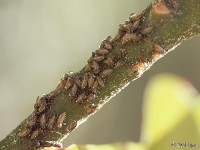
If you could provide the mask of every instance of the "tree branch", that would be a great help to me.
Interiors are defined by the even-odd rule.
[[[189,39],[200,33],[200,0],[156,0],[145,10],[139,14],[132,14],[126,22],[120,25],[119,30],[116,36],[112,39],[110,36],[103,41],[99,49],[92,53],[92,56],[88,59],[87,64],[82,70],[76,73],[69,73],[65,75],[55,90],[48,94],[40,98],[37,98],[33,113],[27,118],[14,130],[4,139],[0,143],[0,149],[3,150],[13,149],[17,150],[28,149],[36,149],[36,148],[54,145],[59,147],[59,144],[47,142],[50,141],[61,141],[73,130],[80,124],[102,107],[103,105],[124,88],[132,81],[138,78],[155,62],[173,49],[184,40]]]

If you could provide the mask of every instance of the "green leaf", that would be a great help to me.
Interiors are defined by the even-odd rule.
[[[195,108],[193,112],[193,117],[196,124],[197,129],[198,127],[198,132],[200,135],[200,96],[199,96],[193,101],[197,101],[196,102]]]
[[[195,145],[199,144],[200,147],[200,145],[200,135],[197,128],[196,123],[193,117],[192,118],[192,114],[188,114],[182,121],[177,124],[177,126],[170,131],[163,137],[165,138],[160,139],[160,141],[151,145],[150,149],[148,150],[165,150],[181,148],[185,150],[185,149],[189,149],[188,150],[192,148],[195,149],[200,149],[198,146],[191,147],[194,145]],[[188,145],[185,145],[186,144]]]
[[[144,98],[143,113],[143,121],[141,137],[141,141],[147,145],[151,145],[158,142],[168,134],[170,133],[172,129],[176,127],[189,113],[193,107],[193,103],[191,100],[195,97],[197,93],[191,84],[184,79],[174,75],[168,74],[163,74],[155,77],[151,80],[147,87]],[[170,143],[167,144],[170,145]]]
[[[68,148],[70,150],[145,150],[145,149],[142,145],[135,143],[128,142],[126,143],[113,144],[99,145],[73,145]]]

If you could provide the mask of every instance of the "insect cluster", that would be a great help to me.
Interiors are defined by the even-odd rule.
[[[122,47],[127,44],[131,42],[138,42],[142,40],[149,40],[149,34],[153,31],[153,27],[149,26],[150,27],[144,27],[141,25],[143,21],[143,16],[145,16],[141,13],[142,14],[131,14],[129,18],[130,19],[125,22],[126,23],[120,24],[120,27],[118,33],[114,39],[120,43],[121,43]],[[144,61],[144,56],[141,57],[143,58],[139,58],[133,62],[129,62],[131,65],[131,69],[136,76],[141,75],[142,71],[143,70],[148,67],[148,63],[145,59]],[[162,57],[165,52],[163,48],[158,44],[156,43],[157,44],[153,44],[153,50],[150,57],[151,57],[150,60],[155,61]],[[140,50],[139,53],[142,52],[140,53],[144,54],[144,51]],[[125,52],[126,54],[126,50],[124,50]]]
[[[143,19],[143,14],[135,14],[135,13],[130,15],[129,20],[125,21],[125,23],[119,25],[119,30],[117,35],[115,36],[114,41],[122,42],[121,43],[122,46],[130,42],[137,42],[141,40],[141,39],[146,37],[151,32],[153,28],[151,27],[145,27],[145,28],[141,26]]]
[[[66,125],[65,120],[67,114],[65,112],[58,114],[49,114],[52,104],[54,100],[55,93],[59,93],[59,91],[63,91],[70,97],[71,101],[84,106],[85,111],[89,114],[95,111],[96,107],[92,105],[94,100],[98,95],[100,88],[105,86],[109,76],[113,73],[114,70],[122,66],[127,62],[131,65],[131,69],[136,75],[142,67],[143,69],[146,65],[145,61],[128,62],[127,58],[127,51],[125,45],[131,42],[138,42],[142,39],[148,38],[148,34],[154,29],[151,27],[145,27],[145,28],[141,26],[143,19],[143,14],[132,14],[127,21],[123,24],[121,24],[118,33],[114,38],[108,37],[104,40],[102,42],[100,46],[96,51],[92,53],[92,56],[88,59],[87,64],[81,72],[75,73],[69,72],[71,73],[66,74],[58,85],[56,90],[45,96],[41,98],[37,98],[35,106],[34,105],[35,110],[32,117],[27,124],[25,130],[20,133],[19,135],[24,138],[27,137],[31,138],[32,140],[44,135],[56,127],[58,128],[65,127],[67,132],[71,132],[77,125],[77,121],[72,121]],[[155,44],[154,48],[154,52],[152,54],[152,59],[158,59],[165,52],[159,44]],[[39,145],[44,145],[45,141],[40,141]],[[113,53],[115,54],[111,53],[115,48],[117,50]]]
[[[72,127],[71,123],[68,124],[64,122],[66,117],[66,112],[51,115],[47,113],[51,110],[51,106],[54,100],[54,94],[49,93],[51,94],[47,95],[46,95],[41,98],[37,97],[36,102],[34,106],[35,110],[34,110],[33,114],[27,123],[25,129],[21,132],[19,134],[20,137],[25,138],[27,137],[33,140],[41,136],[43,136],[45,135],[54,128],[61,128],[64,124],[67,132],[69,128],[72,128],[71,125]],[[39,141],[37,146],[39,147],[48,146],[46,141]],[[76,121],[74,121],[74,128],[77,126]]]
[[[114,69],[118,68],[124,64],[124,61],[119,57],[115,57],[110,55],[111,52],[113,48],[113,40],[110,36],[103,40],[102,42],[99,49],[92,53],[92,56],[88,59],[87,64],[84,69],[84,73],[69,73],[64,76],[63,80],[64,82],[63,87],[71,98],[71,100],[81,105],[92,101],[98,94],[100,88],[105,86],[106,81],[109,76],[113,73]],[[86,110],[86,112],[90,112],[88,111]]]
[[[88,59],[87,64],[82,72],[76,73],[71,72],[65,75],[58,86],[56,90],[60,90],[65,89],[66,92],[71,99],[71,101],[75,102],[81,105],[88,103],[88,102],[92,104],[92,100],[98,95],[100,88],[105,86],[108,77],[112,74],[115,69],[120,67],[125,64],[127,56],[127,49],[122,47],[130,42],[139,42],[142,38],[146,38],[153,28],[151,27],[140,27],[143,20],[143,13],[140,14],[131,14],[130,18],[124,24],[120,24],[120,27],[117,35],[112,39],[110,35],[104,40],[102,42],[100,46],[96,51],[92,53],[92,56]],[[134,71],[139,70],[140,67],[143,67],[143,65],[137,65],[137,67],[134,67]],[[116,45],[116,55],[111,53]],[[91,111],[86,110],[87,113]]]
[[[110,36],[105,39],[101,44],[100,48],[94,52],[93,52],[91,57],[88,59],[87,64],[85,68],[85,73],[80,74],[74,73],[69,73],[65,75],[60,87],[65,89],[72,100],[80,104],[84,104],[85,102],[89,102],[95,98],[98,94],[98,89],[105,86],[106,81],[108,76],[110,76],[114,70],[115,69],[122,66],[125,63],[126,59],[126,53],[127,55],[126,49],[123,49],[123,45],[127,44],[129,42],[135,42],[140,40],[152,31],[152,27],[148,27],[144,29],[141,28],[141,25],[143,14],[132,14],[129,19],[129,20],[125,22],[126,23],[120,25],[120,28],[117,35],[112,39]],[[112,55],[112,57],[110,54],[113,49],[114,45],[119,45],[119,49],[120,53],[116,56]]]

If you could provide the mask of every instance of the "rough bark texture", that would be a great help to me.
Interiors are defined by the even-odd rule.
[[[109,37],[101,43],[100,48],[94,52],[87,62],[87,64],[80,72],[74,73],[69,73],[65,75],[55,90],[48,94],[40,98],[37,98],[33,113],[26,119],[4,139],[0,143],[0,150],[6,150],[10,149],[14,150],[33,149],[54,145],[59,147],[60,145],[56,143],[52,143],[47,141],[55,141],[59,142],[80,124],[102,107],[112,97],[131,82],[139,77],[156,61],[172,50],[183,41],[191,38],[200,33],[200,0],[156,0],[145,10],[139,14],[131,14],[128,20],[119,26],[119,30],[117,34],[114,38]]]

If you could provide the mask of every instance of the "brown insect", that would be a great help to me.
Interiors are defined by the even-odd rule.
[[[64,88],[67,90],[68,89],[73,85],[73,79],[70,77],[68,77]]]
[[[62,89],[65,85],[65,83],[66,81],[61,79],[60,83],[58,84],[55,90],[56,91],[58,91]]]
[[[153,29],[153,27],[148,27],[140,31],[141,34],[145,35],[150,33]]]
[[[124,62],[120,60],[116,62],[114,68],[117,68],[121,67],[124,63]]]
[[[41,103],[41,100],[39,96],[36,98],[36,104],[35,102],[34,108],[36,108],[36,109],[40,107]]]
[[[32,130],[25,128],[27,129],[25,129],[17,135],[20,135],[18,136],[25,138],[23,137],[28,137],[30,135],[31,131]]]
[[[52,116],[49,120],[47,124],[47,128],[50,129],[52,129],[56,121],[56,117],[54,116]]]
[[[36,128],[36,130],[32,132],[32,134],[30,138],[33,139],[34,139],[39,135],[40,131],[41,130],[37,130]]]
[[[46,117],[44,113],[41,117],[40,115],[39,122],[41,127],[44,128],[45,128],[46,121]]]
[[[112,57],[111,59],[110,57],[106,59],[103,63],[108,64],[106,65],[110,66],[114,63]]]
[[[124,45],[128,43],[129,42],[135,41],[137,39],[137,35],[135,34],[128,34],[130,33],[126,34],[122,37],[122,45]]]
[[[129,18],[130,21],[133,22],[134,22],[140,19],[143,15],[142,14],[138,14],[132,13]]]
[[[88,87],[91,88],[92,88],[94,81],[95,76],[92,74],[89,75],[88,83]]]
[[[96,97],[96,94],[92,93],[90,93],[87,97],[87,101],[91,101],[92,100]]]
[[[104,56],[95,56],[94,59],[95,61],[99,62],[104,60]]]
[[[75,82],[72,87],[70,92],[70,96],[76,96],[76,95],[78,88],[77,84]]]
[[[67,132],[71,132],[72,130],[76,128],[77,124],[77,121],[73,120],[75,121],[70,122],[67,126],[66,128]]]
[[[162,55],[161,54],[157,52],[153,52],[152,55],[152,60],[155,61],[159,59]]]
[[[85,74],[83,77],[82,83],[81,84],[81,88],[84,89],[85,89],[86,85],[87,86],[89,76],[88,78],[88,74]]]
[[[104,70],[103,70],[101,74],[103,77],[108,76],[113,72],[113,69],[106,69]]]
[[[96,75],[97,74],[100,72],[100,68],[98,63],[95,61],[93,61],[93,71]]]
[[[94,81],[94,83],[92,87],[92,91],[95,92],[96,92],[96,91],[98,87],[98,81],[96,81],[98,80]]]
[[[128,24],[122,23],[120,24],[119,25],[119,29],[124,32],[129,32],[127,31],[131,28],[128,26],[126,25]]]
[[[112,45],[109,43],[104,43],[104,48],[108,50],[111,50],[112,49]]]
[[[57,121],[57,125],[60,129],[61,128],[66,117],[66,112],[61,113],[58,117]]]
[[[78,77],[74,77],[76,78],[74,79],[76,83],[80,88],[81,86],[81,82],[79,78]]]
[[[169,1],[170,3],[170,5],[166,4],[166,2],[163,3],[162,1],[156,1],[158,2],[154,4],[152,9],[153,11],[151,12],[153,12],[157,15],[161,15],[161,16],[170,14],[171,11],[170,10],[168,6],[172,5],[173,9],[174,7],[171,3],[171,1]]]
[[[133,30],[137,29],[138,28],[140,24],[140,20],[138,20],[134,22],[133,25]]]
[[[97,77],[97,80],[100,86],[104,87],[105,86],[104,83],[103,79],[102,79],[99,77]]]
[[[91,65],[89,64],[88,63],[85,67],[85,71],[87,72],[91,70]]]
[[[46,109],[46,105],[47,105],[44,99],[43,100],[42,98],[41,103],[36,113],[38,113],[38,114],[42,112]]]
[[[76,101],[77,103],[81,103],[86,97],[87,96],[83,93],[79,95]]]
[[[29,122],[27,123],[27,127],[31,128],[36,124],[37,118],[34,114],[33,116]]]
[[[96,53],[99,55],[105,55],[109,53],[109,51],[107,49],[101,48],[97,50],[96,49]]]
[[[97,110],[97,106],[94,106],[90,104],[88,104],[84,106],[84,109],[88,115],[89,114],[93,113]]]
[[[145,66],[143,62],[138,62],[137,64],[133,64],[131,69],[132,69],[133,72],[135,72],[141,69]]]
[[[108,36],[104,41],[103,39],[101,46],[99,47],[104,48],[108,50],[111,50],[112,48],[112,43],[111,45],[112,41],[112,37],[110,36]]]
[[[157,52],[162,55],[166,52],[164,50],[159,44],[155,44],[154,47],[154,51]]]

